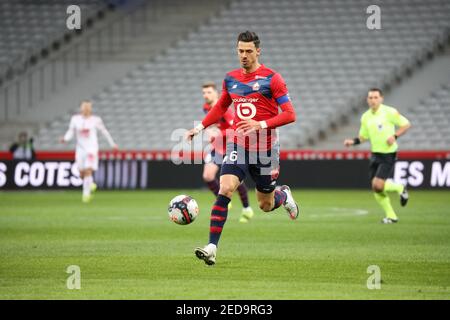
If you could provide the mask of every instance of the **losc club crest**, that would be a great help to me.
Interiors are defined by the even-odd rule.
[[[253,91],[258,91],[260,87],[260,86],[258,82],[256,82],[252,87]]]

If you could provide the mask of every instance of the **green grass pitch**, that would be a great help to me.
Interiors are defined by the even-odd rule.
[[[448,191],[410,191],[410,205],[400,209],[397,197],[391,196],[400,219],[397,225],[383,225],[378,222],[383,216],[369,191],[295,190],[294,194],[301,207],[301,216],[298,221],[291,221],[282,208],[272,213],[264,213],[258,209],[253,220],[246,225],[238,222],[241,207],[238,197],[233,198],[233,206],[223,232],[215,266],[209,267],[195,257],[193,250],[196,246],[205,245],[208,239],[209,216],[214,197],[208,192],[197,190],[170,190],[172,191],[97,192],[92,203],[85,205],[81,203],[81,192],[0,192],[0,299],[450,299],[450,199]],[[188,194],[198,200],[201,215],[191,225],[179,226],[168,220],[167,206],[170,199],[177,194]],[[81,270],[81,290],[69,290],[66,285],[69,265],[78,265]],[[369,265],[379,266],[381,274],[381,289],[368,290],[367,286]],[[252,191],[249,197],[256,210],[256,195]]]

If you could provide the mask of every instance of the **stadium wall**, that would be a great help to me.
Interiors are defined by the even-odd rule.
[[[172,154],[168,151],[157,151],[147,152],[131,151],[114,153],[101,151],[99,167],[95,174],[95,180],[101,189],[174,189],[203,188],[201,154]],[[370,153],[355,151],[344,152],[338,151],[285,151],[280,154],[281,164],[279,183],[286,184],[294,188],[369,188],[368,166]],[[38,152],[36,161],[13,161],[9,153],[3,152],[0,156],[0,190],[19,190],[75,188],[82,186],[74,160],[74,152]],[[436,151],[430,152],[407,151],[399,153],[393,176],[394,180],[408,184],[409,188],[432,189],[450,189],[450,151]],[[251,188],[255,185],[249,178],[246,182]],[[182,160],[192,164],[177,164]]]

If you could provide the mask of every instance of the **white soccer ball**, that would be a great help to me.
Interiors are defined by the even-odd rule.
[[[199,213],[199,208],[197,203],[192,197],[185,195],[178,195],[171,200],[169,204],[168,212],[170,220],[178,224],[183,225],[190,224],[195,220]]]

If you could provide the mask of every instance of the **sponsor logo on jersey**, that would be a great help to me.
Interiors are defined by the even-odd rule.
[[[258,101],[260,99],[258,98],[250,98],[240,97],[238,98],[234,98],[232,99],[234,103],[254,103]]]
[[[89,137],[90,131],[90,129],[84,128],[80,130],[80,136],[87,137]]]

